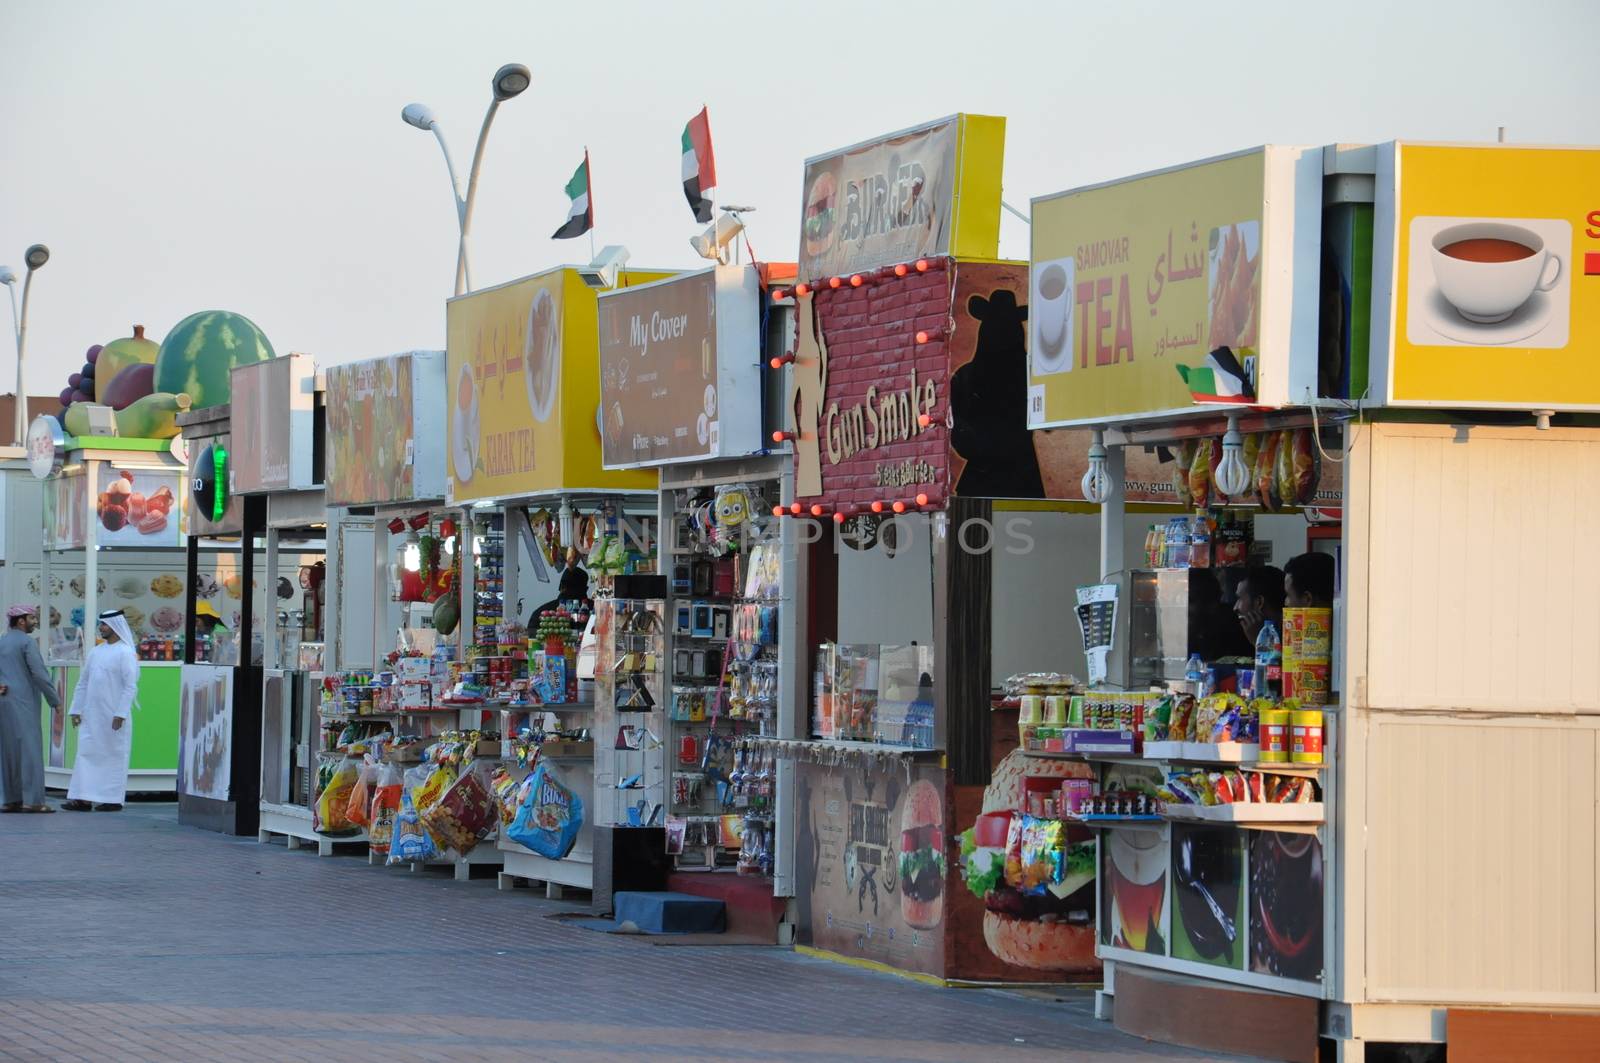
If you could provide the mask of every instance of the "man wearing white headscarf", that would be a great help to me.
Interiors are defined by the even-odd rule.
[[[100,643],[88,654],[75,691],[70,711],[73,724],[79,728],[77,751],[67,800],[61,807],[68,811],[120,811],[125,796],[131,748],[131,711],[136,697],[139,669],[132,633],[121,609],[99,614]]]
[[[57,709],[61,703],[33,636],[37,619],[36,609],[18,604],[7,611],[7,631],[0,639],[0,789],[4,789],[0,813],[50,813],[54,811],[45,801],[40,697]]]

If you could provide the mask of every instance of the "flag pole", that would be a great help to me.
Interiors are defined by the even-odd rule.
[[[585,170],[587,181],[588,208],[592,217],[593,210],[592,187],[592,170],[586,145],[585,148]],[[591,263],[596,258],[594,228],[592,223],[588,231],[589,240],[591,248]]]

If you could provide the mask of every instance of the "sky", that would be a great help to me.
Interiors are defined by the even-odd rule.
[[[944,3],[597,2],[584,4],[143,0],[139,3],[0,0],[0,262],[19,270],[26,245],[46,242],[53,258],[35,277],[28,332],[28,390],[54,395],[89,347],[145,327],[154,339],[196,310],[229,309],[255,320],[280,352],[304,351],[326,364],[444,345],[445,300],[453,290],[457,226],[443,161],[433,137],[400,121],[407,102],[429,104],[443,127],[464,180],[497,67],[516,60],[532,68],[533,87],[499,110],[486,151],[470,242],[475,288],[590,259],[590,241],[549,239],[568,211],[563,185],[589,149],[598,245],[627,245],[633,266],[697,267],[687,239],[699,230],[683,197],[679,168],[682,125],[708,105],[723,201],[757,206],[747,232],[759,258],[792,262],[799,240],[803,159],[960,110],[1008,117],[1004,198],[1026,212],[1029,198],[1260,144],[1495,139],[1542,143],[1600,143],[1599,2],[1282,3]],[[1003,215],[1001,255],[1027,258],[1027,225]],[[0,341],[0,391],[14,376],[14,347]]]

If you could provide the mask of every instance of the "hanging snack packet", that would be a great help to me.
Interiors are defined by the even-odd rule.
[[[359,779],[359,766],[353,758],[345,757],[333,771],[317,800],[314,812],[314,828],[317,832],[327,834],[353,833],[359,828],[349,818],[349,799]]]
[[[421,822],[410,792],[402,789],[400,810],[395,819],[393,832],[389,845],[389,853],[386,863],[390,865],[427,861],[437,856],[438,852],[431,836]]]
[[[1043,894],[1051,883],[1060,882],[1064,876],[1064,824],[1055,819],[1043,819],[1025,815],[1020,818],[1020,891],[1026,894]]]
[[[379,767],[373,798],[369,813],[369,850],[380,855],[388,854],[396,820],[400,808],[403,783],[401,774],[396,766],[386,763]]]
[[[562,859],[570,853],[584,821],[584,806],[582,800],[558,778],[546,763],[540,763],[535,770],[524,800],[506,834],[510,839],[549,859]]]

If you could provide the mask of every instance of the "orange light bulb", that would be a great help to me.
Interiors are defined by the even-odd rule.
[[[901,501],[895,501],[893,504],[893,511],[897,514],[903,514],[907,508],[905,502]]]
[[[894,272],[897,277],[904,277],[909,273],[909,269],[907,265],[903,263],[895,265]]]
[[[925,493],[919,493],[916,497],[916,501],[919,507],[926,507],[929,503],[929,496]]]

